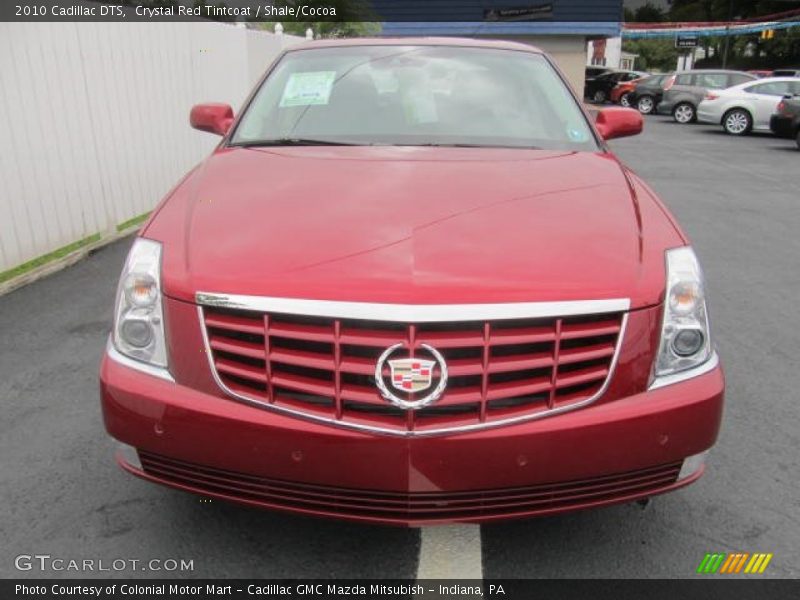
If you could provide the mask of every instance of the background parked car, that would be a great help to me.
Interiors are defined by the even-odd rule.
[[[585,79],[595,78],[605,73],[607,73],[613,70],[609,67],[590,65],[585,66]]]
[[[772,77],[800,77],[800,68],[786,68],[782,69],[777,69],[772,72]]]
[[[733,135],[744,135],[752,131],[770,131],[770,117],[775,113],[778,104],[785,95],[800,93],[800,78],[763,78],[754,82],[749,82],[721,90],[710,90],[697,108],[697,118],[699,122],[722,125],[724,131]]]
[[[617,83],[615,87],[611,90],[609,99],[613,103],[626,107],[630,107],[630,95],[640,81],[642,81],[647,78],[643,77],[635,80]]]
[[[643,114],[649,114],[655,111],[655,108],[662,98],[663,94],[663,82],[672,75],[669,73],[652,75],[637,81],[635,87],[628,96],[628,100],[631,106],[636,108]]]
[[[586,97],[596,103],[602,104],[608,100],[612,90],[618,83],[623,82],[632,81],[647,75],[646,73],[635,71],[611,71],[594,78],[586,80],[585,93]]]
[[[764,70],[754,69],[752,70],[747,70],[747,72],[756,76],[760,78],[773,77],[773,71],[769,70]]]
[[[778,104],[775,115],[774,113],[770,120],[770,129],[777,135],[781,137],[791,138],[795,138],[798,150],[800,150],[800,96],[786,96]]]
[[[738,71],[712,70],[689,70],[673,74],[665,83],[663,98],[656,108],[657,112],[661,114],[671,114],[676,122],[683,124],[695,122],[697,107],[709,90],[719,90],[757,79],[755,75]]]

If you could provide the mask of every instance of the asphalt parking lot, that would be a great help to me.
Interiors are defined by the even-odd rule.
[[[572,515],[479,527],[471,538],[472,549],[458,543],[439,547],[453,565],[467,561],[479,543],[483,577],[691,577],[706,552],[771,552],[775,554],[765,577],[800,576],[800,496],[797,485],[800,397],[797,365],[800,285],[799,255],[800,199],[796,178],[800,157],[793,142],[759,134],[740,139],[725,136],[719,127],[676,125],[667,117],[648,117],[644,135],[611,143],[620,156],[658,191],[693,240],[709,280],[714,333],[726,368],[728,392],[722,435],[711,455],[709,473],[694,486],[656,500],[645,510],[632,504]],[[75,266],[0,298],[0,432],[2,495],[0,577],[88,576],[93,573],[17,571],[14,558],[22,553],[81,559],[193,559],[194,571],[182,573],[114,571],[94,575],[128,577],[155,576],[297,578],[323,577],[410,578],[417,576],[426,531],[366,526],[282,515],[213,502],[149,484],[122,473],[112,461],[113,442],[105,435],[99,410],[96,373],[109,328],[116,279],[131,240],[124,240],[100,251]]]

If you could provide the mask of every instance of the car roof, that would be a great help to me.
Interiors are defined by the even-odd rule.
[[[759,83],[777,82],[794,81],[800,81],[800,76],[776,76],[774,77],[767,77],[761,78],[756,81]]]
[[[733,70],[717,69],[688,69],[690,70],[676,71],[675,75],[687,74],[708,73],[740,74],[743,74],[755,77],[752,73],[748,73],[744,71]]]
[[[286,49],[287,52],[298,50],[338,47],[369,46],[438,46],[484,48],[488,48],[520,51],[538,54],[543,54],[542,50],[537,47],[525,43],[502,40],[479,39],[451,37],[402,37],[366,38],[356,38],[317,40],[301,43]]]
[[[774,82],[787,82],[800,81],[800,77],[766,77],[744,82],[719,91],[735,91],[754,85],[759,85]]]

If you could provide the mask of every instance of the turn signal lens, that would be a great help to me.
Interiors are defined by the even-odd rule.
[[[668,297],[671,310],[678,315],[687,315],[694,311],[697,303],[700,298],[700,293],[699,286],[696,282],[680,281],[671,289]]]
[[[158,297],[158,287],[156,282],[150,275],[139,273],[133,273],[126,277],[123,287],[127,300],[133,305],[140,307],[145,307],[154,305]]]

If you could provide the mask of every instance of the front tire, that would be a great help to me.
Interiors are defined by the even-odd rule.
[[[627,108],[631,107],[630,97],[630,93],[625,93],[627,94],[623,94],[620,98],[620,105]]]
[[[800,130],[799,128],[796,134],[796,142],[798,150],[799,152],[800,150]]]
[[[603,104],[606,102],[607,96],[606,92],[603,90],[596,90],[592,97],[593,102],[597,104]]]
[[[752,118],[748,111],[737,108],[728,111],[724,116],[722,121],[722,125],[725,132],[731,135],[740,136],[745,135],[751,131],[752,127]]]
[[[646,115],[650,114],[654,111],[655,107],[655,102],[653,97],[648,95],[644,95],[639,98],[636,106],[640,113]]]
[[[687,102],[683,102],[674,107],[672,114],[675,121],[680,124],[688,124],[694,122],[696,115],[694,106]]]

